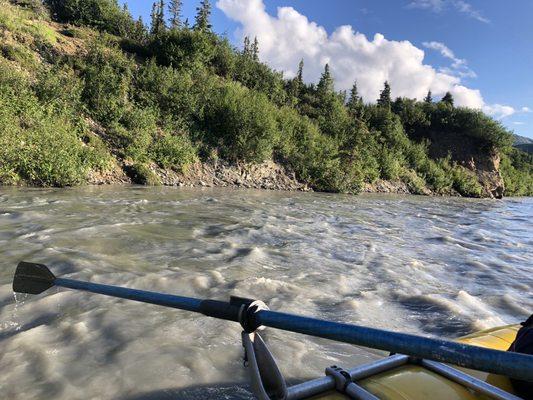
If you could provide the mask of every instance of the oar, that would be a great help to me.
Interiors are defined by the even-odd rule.
[[[53,286],[57,286],[79,290],[201,313],[208,316],[238,322],[249,332],[260,326],[266,326],[376,349],[408,355],[412,357],[453,364],[464,367],[533,382],[533,355],[500,351],[448,341],[342,323],[283,313],[257,307],[257,302],[234,297],[228,302],[213,300],[206,300],[81,281],[64,278],[57,278],[45,265],[25,262],[20,262],[17,268],[13,283],[13,291],[34,294],[39,294]]]

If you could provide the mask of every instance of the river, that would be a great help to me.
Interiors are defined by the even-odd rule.
[[[17,263],[21,260],[45,263],[59,276],[204,298],[227,299],[232,294],[265,300],[271,309],[387,329],[450,338],[485,328],[521,321],[533,311],[533,229],[533,199],[482,200],[384,195],[355,196],[225,189],[189,189],[110,186],[63,189],[1,188],[0,200],[0,397],[14,399],[99,399],[127,400],[212,398],[217,399],[249,399],[238,325],[182,311],[55,288],[37,296],[13,295],[11,281]],[[322,375],[325,367],[334,364],[347,367],[378,358],[380,352],[267,328],[264,334],[287,378],[295,380]]]

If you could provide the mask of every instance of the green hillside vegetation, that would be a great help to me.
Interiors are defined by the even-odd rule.
[[[391,99],[389,83],[385,82],[380,97],[375,104],[364,102],[358,93],[356,83],[349,94],[336,90],[327,64],[318,84],[307,84],[302,81],[303,60],[296,78],[288,79],[259,61],[260,44],[253,38],[246,38],[243,51],[233,48],[227,40],[213,33],[209,22],[210,4],[208,0],[199,1],[196,19],[191,23],[180,19],[181,0],[154,3],[149,28],[141,19],[134,20],[126,8],[111,0],[46,0],[44,7],[39,0],[0,0],[0,125],[0,181],[4,184],[30,184],[48,186],[67,186],[85,183],[90,170],[104,172],[120,161],[137,182],[157,185],[158,179],[147,166],[155,165],[183,172],[194,162],[221,159],[234,163],[274,160],[295,171],[297,178],[316,190],[355,193],[366,183],[380,179],[405,181],[413,193],[424,193],[425,187],[442,194],[457,192],[465,196],[481,196],[482,188],[474,172],[454,162],[452,157],[431,158],[429,149],[433,138],[450,135],[468,137],[481,151],[502,153],[502,172],[507,186],[506,195],[533,195],[532,159],[511,147],[513,137],[500,123],[478,111],[454,106],[451,93],[435,103],[430,96],[422,102],[404,98]]]

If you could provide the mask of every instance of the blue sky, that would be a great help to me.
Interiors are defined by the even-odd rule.
[[[316,81],[325,62],[329,62],[339,89],[348,88],[353,80],[357,80],[366,101],[373,101],[384,79],[391,81],[393,95],[419,97],[430,88],[436,94],[450,89],[460,104],[480,108],[498,118],[515,133],[533,138],[533,22],[533,0],[515,0],[511,2],[495,0],[331,0],[326,2],[321,0],[213,0],[212,23],[215,31],[226,35],[237,46],[241,46],[243,35],[258,36],[262,60],[289,76],[294,73],[299,59],[304,58],[306,65],[305,78],[310,81]],[[134,16],[142,15],[148,23],[151,1],[127,0],[128,6]],[[184,16],[193,22],[198,0],[184,0]],[[352,28],[338,28],[347,25]]]

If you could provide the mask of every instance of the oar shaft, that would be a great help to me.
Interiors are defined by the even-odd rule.
[[[387,351],[435,361],[443,362],[492,373],[504,375],[519,379],[533,382],[533,356],[524,354],[500,351],[447,341],[359,326],[334,322],[272,311],[262,310],[256,313],[256,321],[261,325],[279,329]],[[199,299],[107,285],[62,278],[55,278],[53,285],[74,289],[190,311],[237,322],[239,321],[239,307],[227,302]]]
[[[115,286],[81,281],[63,278],[55,278],[54,285],[72,289],[80,290],[131,300],[158,305],[180,309],[195,312],[201,312],[200,306],[202,301],[199,299],[159,293]]]
[[[335,322],[271,311],[259,311],[256,318],[259,323],[265,326],[327,339],[408,355],[417,358],[443,362],[496,374],[499,374],[533,382],[533,356],[524,354],[494,350],[460,343],[377,329]]]

